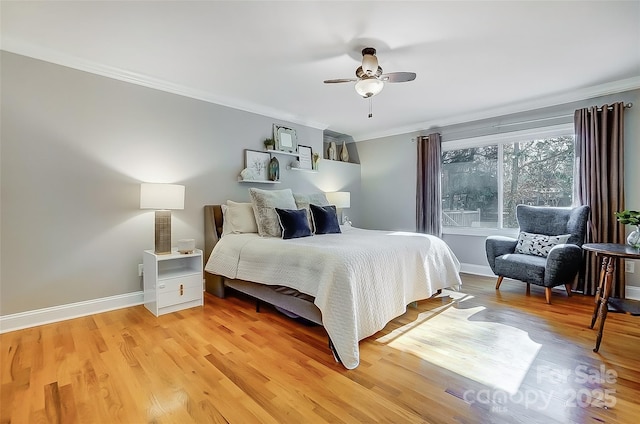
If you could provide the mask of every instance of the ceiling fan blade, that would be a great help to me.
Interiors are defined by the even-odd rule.
[[[387,73],[380,76],[379,79],[385,82],[393,83],[413,81],[416,77],[416,73],[410,72],[393,72],[391,73]]]
[[[342,79],[335,79],[325,80],[324,83],[337,83],[354,82],[359,80],[355,78],[344,78]]]

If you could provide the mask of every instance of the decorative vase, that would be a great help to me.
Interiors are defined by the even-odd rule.
[[[340,157],[343,162],[348,162],[349,160],[349,154],[346,146],[346,142],[343,141],[343,144],[341,150]]]
[[[333,141],[332,141],[329,146],[328,151],[328,159],[331,160],[336,160],[337,158],[337,147],[335,142]]]
[[[269,170],[268,174],[269,176],[269,180],[274,181],[278,181],[279,179],[279,162],[278,160],[275,156],[270,160],[269,165]]]
[[[630,233],[627,238],[627,244],[637,249],[640,249],[640,225],[638,225],[635,230]]]

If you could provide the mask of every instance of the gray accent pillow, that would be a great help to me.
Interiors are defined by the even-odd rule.
[[[552,236],[550,235],[536,234],[524,232],[520,232],[517,242],[515,250],[518,253],[546,257],[548,256],[550,250],[555,246],[559,244],[565,244],[571,235],[569,234]]]
[[[281,228],[275,208],[286,209],[297,209],[296,204],[291,189],[277,190],[263,190],[255,188],[249,188],[251,198],[259,235],[270,237],[281,237]]]
[[[297,208],[298,209],[305,209],[307,216],[309,222],[310,228],[313,228],[311,214],[309,209],[309,205],[312,204],[319,206],[329,206],[330,204],[324,192],[317,192],[315,193],[311,193],[305,194],[295,193],[293,194]]]

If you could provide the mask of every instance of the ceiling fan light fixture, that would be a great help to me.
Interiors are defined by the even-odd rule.
[[[384,87],[384,83],[378,79],[374,77],[369,77],[359,80],[355,85],[355,89],[357,93],[361,96],[365,98],[369,98],[374,96],[380,93]]]
[[[362,62],[362,69],[366,75],[370,76],[375,74],[378,68],[378,61],[376,56],[372,54],[364,54]]]

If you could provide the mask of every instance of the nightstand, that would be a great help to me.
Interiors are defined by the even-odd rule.
[[[143,276],[144,290],[144,306],[156,316],[184,309],[203,305],[203,272],[202,251],[196,248],[192,254],[181,254],[174,250],[171,254],[156,255],[153,250],[144,250],[143,257],[144,272]]]

